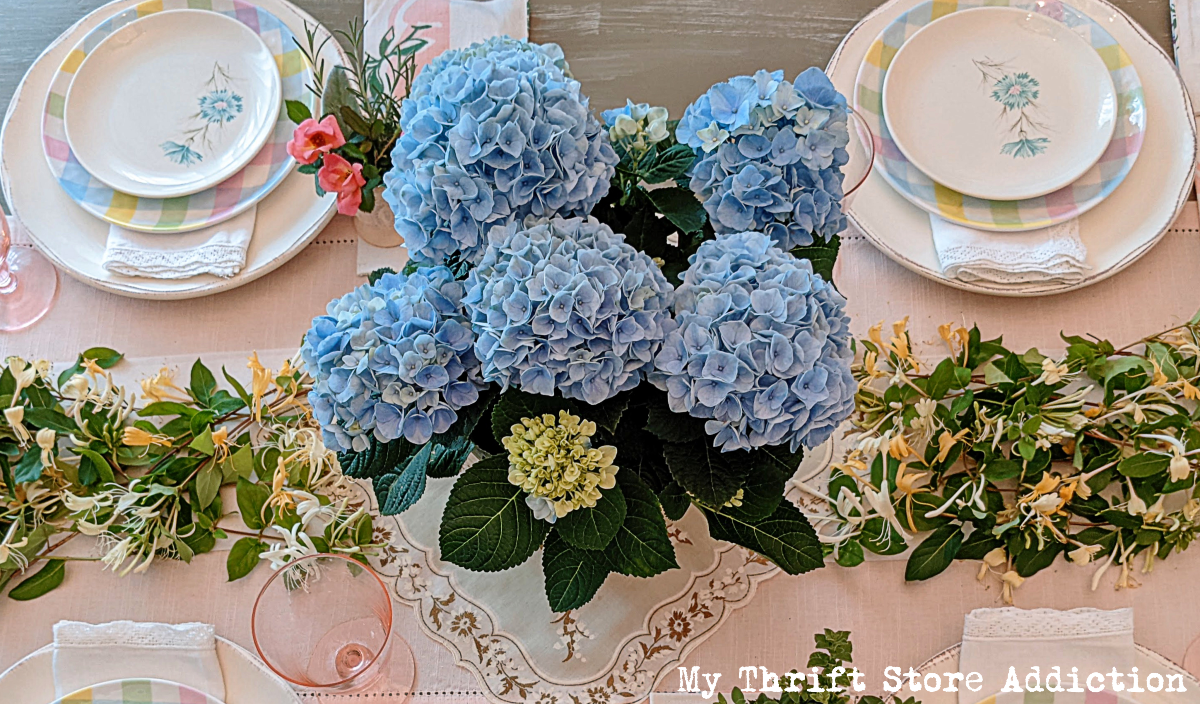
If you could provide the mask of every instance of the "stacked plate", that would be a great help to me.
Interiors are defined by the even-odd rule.
[[[102,7],[68,30],[37,60],[21,84],[6,117],[2,141],[4,194],[36,243],[55,263],[85,282],[122,293],[144,297],[177,298],[201,295],[245,283],[275,268],[309,242],[333,214],[333,200],[316,196],[309,178],[292,174],[295,164],[285,149],[294,128],[283,106],[285,101],[301,101],[317,112],[311,90],[315,69],[304,59],[297,38],[316,22],[284,0],[260,0],[258,4],[235,0],[162,0],[154,3],[119,0]],[[163,239],[219,224],[257,205],[255,234],[242,272],[228,280],[206,275],[175,281],[121,277],[99,266],[110,226],[161,234]],[[343,62],[335,41],[319,57],[329,67]]]
[[[874,12],[849,34],[830,64],[835,84],[850,96],[875,135],[879,167],[849,210],[857,225],[891,257],[922,274],[965,289],[1012,295],[1033,295],[1075,288],[1103,279],[1139,257],[1163,234],[1183,203],[1197,152],[1190,103],[1168,57],[1128,18],[1103,0],[966,0],[893,0]],[[948,279],[940,273],[925,212],[973,229],[1004,232],[1030,231],[1077,218],[1095,270],[1081,282],[1008,286]],[[1113,217],[1116,210],[1137,210],[1141,220]]]

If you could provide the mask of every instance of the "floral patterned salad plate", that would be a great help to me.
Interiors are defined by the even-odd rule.
[[[63,115],[67,141],[82,166],[96,178],[116,190],[140,197],[163,198],[189,195],[216,185],[244,167],[265,144],[280,113],[282,97],[280,73],[272,51],[253,29],[234,18],[204,10],[174,10],[147,15],[112,32],[90,51],[76,70],[67,95]]]
[[[244,0],[155,0],[138,3],[117,13],[88,32],[62,60],[51,82],[42,115],[42,148],[51,173],[67,195],[92,216],[131,230],[164,233],[187,232],[220,223],[255,205],[279,185],[296,165],[285,149],[294,127],[279,99],[300,101],[316,112],[316,100],[306,86],[312,82],[313,70],[302,54],[294,32],[270,11]],[[123,37],[138,38],[122,65],[167,91],[168,87],[152,77],[166,65],[176,77],[169,89],[178,110],[126,103],[124,98],[154,102],[143,87],[107,73],[90,78],[89,57],[96,52],[125,53]],[[132,193],[151,188],[183,188],[181,196],[151,197]],[[195,191],[188,169],[204,170],[203,190]],[[74,93],[93,90],[92,80],[111,87],[90,99]],[[105,180],[140,178],[133,188],[115,188]],[[142,50],[143,28],[152,27],[154,50]],[[245,125],[267,122],[266,142]],[[239,30],[230,31],[231,22],[254,34],[255,45]],[[233,51],[229,40],[254,54],[253,59]],[[180,37],[161,37],[162,27],[175,27]],[[192,59],[170,45],[193,46]],[[224,29],[196,30],[194,45],[189,33],[201,24]],[[67,111],[78,111],[68,137]],[[273,81],[282,88],[272,92],[263,85]],[[176,70],[191,65],[186,80]],[[103,180],[96,172],[111,164]],[[83,70],[88,89],[76,76]],[[165,18],[141,25],[158,14]],[[204,172],[219,162],[219,170]],[[176,57],[164,64],[164,55]],[[82,156],[75,143],[89,154]],[[106,49],[110,37],[118,38]]]
[[[94,685],[77,691],[55,700],[54,704],[223,704],[218,700],[189,686],[164,680],[152,679],[122,679]]]
[[[893,57],[884,82],[882,104],[887,126],[897,147],[912,164],[940,185],[980,199],[1021,200],[1045,195],[1074,183],[1098,161],[1110,144],[1117,117],[1117,95],[1103,57],[1067,25],[1043,14],[1012,7],[983,7],[947,14],[915,32]]]
[[[1059,0],[929,0],[911,7],[888,23],[867,50],[853,87],[855,106],[875,135],[880,176],[902,197],[925,211],[960,225],[983,230],[1017,232],[1043,228],[1078,217],[1106,200],[1129,175],[1141,151],[1146,134],[1147,104],[1138,72],[1125,49],[1104,26],[1079,9]],[[947,17],[989,6],[1012,7],[1026,14],[1039,14],[1038,27],[1048,28],[1050,21],[1084,41],[1106,66],[1116,97],[1113,133],[1099,157],[1082,175],[1062,187],[1039,196],[1017,199],[979,198],[940,182],[908,158],[898,144],[884,108],[888,74],[909,41],[917,37],[922,29]],[[980,132],[971,149],[980,149],[986,133],[990,160],[1007,160],[1036,174],[1045,170],[1035,162],[1052,154],[1050,146],[1069,139],[1070,126],[1061,127],[1038,122],[1053,131],[1035,133],[1022,119],[1015,136],[1006,137],[1004,130],[1020,120],[1019,95],[1040,108],[1049,85],[1061,85],[1058,78],[1075,78],[1063,68],[1021,64],[1015,51],[1000,53],[989,46],[986,53],[978,55],[964,44],[964,55],[985,61],[990,79],[971,65],[970,92],[964,88],[958,95],[978,101],[986,121],[972,127]],[[993,169],[964,161],[960,166],[977,175]],[[909,118],[934,120],[929,109],[919,108]],[[1009,102],[1017,112],[992,98],[993,91]],[[1046,146],[1044,153],[1028,157],[1028,153]],[[949,163],[936,157],[930,162]],[[1025,126],[1025,137],[1021,137],[1020,127]]]

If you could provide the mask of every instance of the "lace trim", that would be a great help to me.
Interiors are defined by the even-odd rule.
[[[995,233],[973,230],[930,216],[936,251],[945,276],[966,281],[989,281],[1001,283],[1024,283],[1054,281],[1073,283],[1082,280],[1092,268],[1087,262],[1087,251],[1080,238],[1078,218],[1040,230],[1022,233]]]
[[[215,650],[215,630],[213,625],[200,623],[169,624],[159,623],[144,623],[125,620],[101,624],[91,624],[75,621],[59,621],[53,628],[55,648],[113,646],[162,649],[160,648],[207,650]]]
[[[1079,608],[1067,611],[1044,608],[1029,610],[1010,607],[973,610],[965,617],[963,640],[1047,640],[1129,634],[1132,638],[1133,628],[1133,609],[1102,610],[1091,608]]]
[[[122,275],[172,279],[187,278],[205,273],[227,278],[236,275],[245,264],[246,247],[227,244],[208,244],[199,247],[178,251],[160,251],[114,246],[109,245],[104,256],[103,265],[106,270]]]

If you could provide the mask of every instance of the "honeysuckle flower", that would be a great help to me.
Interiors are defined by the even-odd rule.
[[[274,546],[270,549],[259,554],[259,558],[269,560],[271,569],[277,570],[285,566],[293,560],[310,555],[319,554],[312,540],[303,530],[302,524],[297,522],[288,529],[278,525],[268,526],[276,531],[283,542],[272,545]]]
[[[90,389],[90,385],[87,376],[80,374],[75,374],[70,377],[66,383],[62,385],[61,390],[64,397],[75,402],[80,402],[86,398]]]
[[[401,108],[401,135],[392,153],[394,167],[384,178],[384,197],[396,213],[396,230],[404,238],[412,260],[421,264],[449,264],[451,259],[473,265],[480,260],[490,228],[523,222],[529,215],[539,218],[586,216],[608,191],[618,158],[605,129],[591,113],[580,83],[571,77],[561,49],[555,44],[540,45],[504,37],[444,52],[421,70]]]
[[[38,377],[38,370],[36,366],[31,366],[23,358],[12,356],[7,359],[7,367],[14,380],[14,386],[10,407],[16,406],[23,390],[33,385]]]
[[[648,379],[667,392],[670,409],[706,419],[705,431],[714,437],[713,445],[726,451],[786,444],[794,451],[801,446],[812,448],[825,441],[851,412],[857,385],[850,370],[849,322],[841,295],[811,269],[810,263],[778,250],[763,233],[745,232],[704,242],[693,257],[675,296],[675,313]]]
[[[1021,586],[1025,580],[1014,570],[1010,570],[1001,575],[1001,579],[1003,584],[1002,596],[1004,603],[1011,605],[1013,602],[1014,593],[1015,589]]]
[[[1048,515],[1056,512],[1065,502],[1056,494],[1047,494],[1036,499],[1029,504],[1036,511],[1044,515]]]
[[[508,480],[529,494],[546,500],[552,505],[554,518],[561,518],[574,509],[594,507],[601,496],[601,490],[614,488],[618,469],[614,462],[618,450],[612,446],[592,447],[591,440],[596,431],[596,423],[584,420],[563,410],[557,416],[546,414],[536,418],[522,418],[521,423],[511,426],[511,434],[502,439],[502,443],[508,454],[510,466]],[[536,513],[544,513],[544,508],[536,502],[526,502]]]
[[[346,216],[353,216],[358,212],[362,199],[362,189],[366,184],[366,178],[362,175],[363,164],[352,163],[335,153],[325,155],[322,167],[317,174],[318,184],[323,191],[336,193],[337,207],[339,213]]]
[[[653,363],[671,319],[669,308],[675,296],[671,286],[646,254],[625,243],[624,237],[592,218],[555,218],[525,227],[516,224],[492,230],[484,256],[468,278],[464,304],[477,337],[473,351],[482,363],[483,378],[533,394],[552,395],[557,391],[565,397],[597,404],[638,385]]]
[[[1146,509],[1142,517],[1145,523],[1155,523],[1161,520],[1165,513],[1164,505],[1165,495],[1160,495],[1156,501]]]
[[[411,274],[385,274],[376,283],[365,285],[330,303],[325,314],[314,319],[301,350],[306,368],[315,380],[308,398],[322,429],[324,445],[344,451],[362,451],[368,447],[370,436],[383,443],[402,437],[416,445],[427,443],[435,433],[445,433],[458,418],[458,411],[476,402],[486,384],[480,375],[480,366],[474,351],[475,337],[461,307],[466,288],[446,267],[422,268]]]
[[[22,523],[18,521],[13,521],[6,532],[4,538],[0,542],[0,565],[7,563],[11,560],[18,570],[24,570],[28,564],[28,559],[20,550],[28,545],[28,537],[24,536],[18,540],[15,536]]]
[[[223,426],[211,432],[211,437],[214,447],[214,458],[219,462],[223,461],[229,457],[230,451],[228,436],[228,428]]]
[[[1056,362],[1052,359],[1046,358],[1041,361],[1042,374],[1032,383],[1035,385],[1041,384],[1050,385],[1058,384],[1069,375],[1070,371],[1067,364]]]
[[[252,407],[256,420],[261,421],[262,401],[271,384],[271,371],[262,365],[255,350],[249,357],[247,366],[252,372],[251,392],[252,402]]]
[[[318,122],[315,118],[307,118],[295,128],[292,139],[286,145],[287,152],[301,165],[311,164],[323,156],[347,143],[335,115],[328,115]]]
[[[53,457],[52,452],[55,447],[57,438],[56,431],[50,428],[43,428],[38,430],[36,437],[36,443],[40,450],[40,456],[42,464],[47,467],[53,466]]]
[[[698,156],[690,173],[690,188],[701,197],[717,234],[753,230],[766,232],[784,251],[814,243],[816,236],[826,241],[848,224],[840,206],[843,196],[841,167],[848,163],[848,114],[846,104],[821,71],[811,68],[789,84],[781,71],[736,77],[717,84],[686,109],[676,132],[677,140],[693,148]],[[816,105],[812,100],[828,101],[828,105]]]
[[[1008,558],[1005,547],[998,547],[993,549],[984,555],[980,569],[977,576],[977,581],[982,581],[990,570],[1006,564]]]
[[[157,446],[170,447],[172,443],[171,438],[167,436],[158,434],[152,434],[141,428],[134,426],[126,426],[123,431],[123,444],[132,447],[140,447]]]
[[[24,414],[24,406],[13,406],[4,410],[5,419],[12,429],[19,443],[24,446],[30,443],[33,438],[23,424]]]
[[[739,488],[733,497],[732,497],[722,505],[726,508],[735,507],[739,507],[742,505],[744,498],[744,489]]]
[[[178,401],[189,402],[191,398],[187,396],[186,391],[174,383],[174,371],[168,367],[164,366],[155,375],[140,381],[140,386],[145,397],[152,402],[171,401]]]
[[[1082,545],[1077,548],[1068,552],[1068,559],[1075,564],[1084,565],[1089,564],[1093,559],[1095,555],[1101,551],[1103,547],[1099,545]]]
[[[862,492],[868,504],[875,513],[885,521],[885,532],[890,528],[896,530],[905,541],[912,539],[905,531],[896,514],[895,508],[892,501],[886,478],[877,492],[868,487],[863,487]]]

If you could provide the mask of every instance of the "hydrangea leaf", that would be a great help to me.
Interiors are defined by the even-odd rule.
[[[439,533],[439,546],[442,559],[473,571],[492,572],[507,569],[521,564],[539,548],[549,529],[549,524],[536,518],[525,502],[525,492],[508,481],[508,458],[503,456],[494,456],[478,462],[461,474],[450,493],[443,515]]]
[[[675,144],[657,153],[652,165],[644,170],[642,176],[647,183],[654,184],[681,178],[696,159],[693,149],[684,144]]]
[[[367,449],[361,452],[349,452],[339,453],[338,458],[344,474],[353,478],[372,479],[398,470],[421,449],[402,438],[383,443],[371,437]]]
[[[786,483],[794,474],[803,457],[803,450],[792,454],[784,447],[769,447],[746,453],[741,451],[727,454],[748,455],[745,461],[753,467],[742,488],[743,494],[741,501],[740,513],[749,520],[757,520],[771,515],[783,500]]]
[[[461,436],[452,440],[449,445],[442,445],[431,441],[427,446],[432,447],[431,455],[426,467],[426,475],[433,478],[449,478],[458,474],[469,457],[475,446],[469,437]]]
[[[575,547],[559,535],[559,529],[550,532],[546,539],[542,557],[542,565],[546,595],[553,612],[561,612],[581,607],[592,599],[606,578],[609,572],[606,562],[597,553]]]
[[[660,505],[654,493],[634,474],[626,472],[618,472],[616,477],[627,504],[627,512],[625,520],[614,538],[604,550],[610,569],[624,575],[638,577],[651,577],[678,566]]]
[[[833,282],[833,269],[839,253],[841,241],[839,235],[832,235],[827,242],[817,241],[811,245],[798,247],[791,250],[791,254],[798,259],[808,260],[812,265],[814,272],[819,275],[828,282]]]
[[[556,522],[556,532],[572,545],[583,550],[600,550],[607,546],[617,533],[626,517],[627,507],[620,485],[601,491],[601,497],[594,507],[574,509]]]
[[[661,188],[648,191],[648,196],[662,215],[686,234],[699,232],[707,221],[707,215],[702,204],[691,191],[676,187]]]
[[[666,517],[672,521],[678,521],[684,516],[691,505],[690,499],[683,487],[676,482],[672,481],[659,494],[659,498]]]
[[[385,474],[374,479],[373,486],[381,515],[396,515],[408,509],[420,499],[426,489],[427,479],[427,467],[435,446],[431,443],[427,443],[407,462],[402,472]]]
[[[947,524],[934,531],[914,549],[907,562],[905,576],[906,581],[919,581],[931,578],[944,571],[953,561],[963,544],[963,535],[961,526],[954,524]]]
[[[790,502],[782,501],[770,516],[759,520],[750,520],[731,509],[706,510],[711,537],[741,545],[771,560],[789,574],[801,574],[823,566],[823,550],[814,530],[802,513]]]
[[[653,405],[649,408],[646,425],[646,429],[664,442],[675,443],[684,443],[705,438],[704,421],[686,414],[672,412],[667,407],[663,398],[663,403]]]
[[[706,505],[717,507],[729,501],[755,471],[756,467],[752,453],[744,451],[722,452],[705,438],[683,443],[665,443],[664,455],[672,477],[690,494]]]

